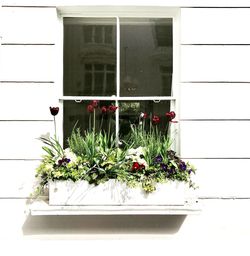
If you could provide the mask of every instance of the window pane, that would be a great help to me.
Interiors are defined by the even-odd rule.
[[[147,113],[148,118],[146,120],[145,119],[146,123],[145,129],[149,130],[150,126],[150,117],[151,119],[155,115],[159,116],[161,122],[157,125],[160,131],[165,131],[167,127],[167,120],[165,116],[165,113],[170,111],[170,101],[161,101],[158,103],[156,103],[152,101],[123,101],[119,103],[120,123],[120,128],[119,133],[122,137],[126,135],[130,130],[130,124],[138,124],[140,118],[139,118],[141,113]]]
[[[116,20],[108,18],[64,18],[64,96],[110,96],[116,94],[116,84],[106,84],[106,78],[107,67],[113,66],[113,76],[115,76],[116,64]],[[100,73],[96,73],[97,70]]]
[[[91,101],[86,101],[79,103],[74,102],[76,101],[64,101],[64,116],[63,120],[64,140],[64,146],[67,147],[67,139],[70,135],[74,127],[79,128],[83,131],[86,130],[93,129],[94,124],[93,120],[94,116],[94,113],[87,110],[87,108]],[[103,130],[108,131],[110,126],[110,131],[115,134],[115,114],[106,112],[107,113],[102,112],[102,107],[105,106],[107,107],[111,105],[115,105],[115,103],[110,101],[100,101],[98,106],[95,110],[95,131]]]
[[[120,31],[121,36],[120,47],[121,52],[120,56],[121,78],[121,96],[171,96],[172,74],[172,24],[172,19],[168,18],[162,19],[149,19],[143,18],[139,19],[123,18],[120,22],[121,26]],[[168,70],[167,76],[162,70],[162,67]]]

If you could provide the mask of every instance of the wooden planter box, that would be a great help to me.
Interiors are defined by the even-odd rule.
[[[146,193],[140,188],[128,188],[125,183],[121,183],[116,180],[110,180],[97,186],[91,185],[85,181],[79,181],[75,182],[68,180],[70,181],[54,181],[49,183],[49,205],[75,205],[79,206],[84,205],[184,205],[188,190],[188,184],[183,182],[170,182],[157,185],[156,191],[150,193]]]

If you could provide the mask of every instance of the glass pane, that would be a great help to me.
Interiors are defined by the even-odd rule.
[[[150,121],[154,115],[159,116],[160,120],[159,124],[157,124],[158,129],[162,131],[166,131],[168,122],[167,123],[167,118],[165,117],[165,113],[170,111],[170,101],[161,101],[158,103],[156,103],[152,101],[123,101],[119,103],[120,123],[120,128],[119,133],[122,137],[128,134],[131,128],[130,127],[131,124],[139,124],[140,119],[140,115],[141,113],[145,113],[147,114],[147,118],[145,120],[145,129],[148,130],[150,129]]]
[[[114,67],[112,71],[115,77],[116,65],[116,20],[108,18],[64,18],[64,96],[110,96],[116,94],[116,84],[106,84],[105,79],[100,80],[100,77],[106,77],[107,67]],[[98,75],[95,71],[99,71]],[[96,85],[95,81],[99,81]]]
[[[76,101],[64,101],[64,116],[63,120],[64,142],[64,147],[68,147],[67,139],[70,135],[74,127],[80,128],[82,132],[85,130],[94,129],[94,125],[96,131],[103,130],[107,131],[110,129],[110,133],[115,133],[115,113],[108,111],[108,107],[116,103],[109,101],[102,101],[98,102],[98,106],[95,110],[95,116],[94,114],[93,109],[88,109],[88,107],[93,101],[86,101],[79,103],[74,102]],[[94,123],[94,116],[96,121]]]
[[[172,19],[168,18],[157,19],[135,18],[123,18],[120,22],[121,26],[120,31],[121,36],[120,47],[121,52],[120,56],[121,76],[121,96],[171,96],[172,74],[173,65],[172,30]],[[168,70],[167,76],[165,70]]]
[[[108,44],[112,44],[113,39],[112,36],[112,27],[110,26],[105,26],[105,43]]]
[[[102,43],[103,41],[103,37],[102,33],[103,27],[101,26],[96,26],[95,29],[95,37],[94,42],[97,43]]]

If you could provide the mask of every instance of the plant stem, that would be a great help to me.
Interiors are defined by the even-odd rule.
[[[94,107],[93,118],[93,130],[95,134],[95,120],[96,112],[95,114],[95,109]]]
[[[110,141],[110,137],[111,127],[111,115],[109,115],[109,119],[108,130],[108,141]]]
[[[103,113],[102,115],[100,127],[100,132],[102,130],[103,120]]]
[[[54,120],[54,124],[55,134],[54,133],[55,139],[57,138],[56,129],[56,123],[55,116],[53,116]]]
[[[89,133],[91,130],[91,114],[89,114]]]

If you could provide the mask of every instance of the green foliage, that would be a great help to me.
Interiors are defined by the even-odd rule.
[[[127,184],[129,187],[140,187],[145,191],[149,193],[155,191],[157,183],[162,183],[175,180],[189,183],[190,187],[196,187],[192,181],[192,176],[196,171],[193,166],[181,160],[171,148],[172,143],[168,136],[162,132],[158,130],[156,125],[151,125],[149,130],[144,129],[144,121],[137,126],[131,124],[131,131],[127,136],[122,143],[122,148],[118,148],[118,142],[113,134],[109,132],[92,130],[86,131],[82,135],[80,129],[74,129],[68,139],[69,148],[64,150],[56,138],[40,138],[45,145],[43,148],[46,154],[37,170],[36,176],[40,181],[40,191],[45,188],[50,180],[85,180],[92,184],[98,185],[111,179],[116,179]]]

